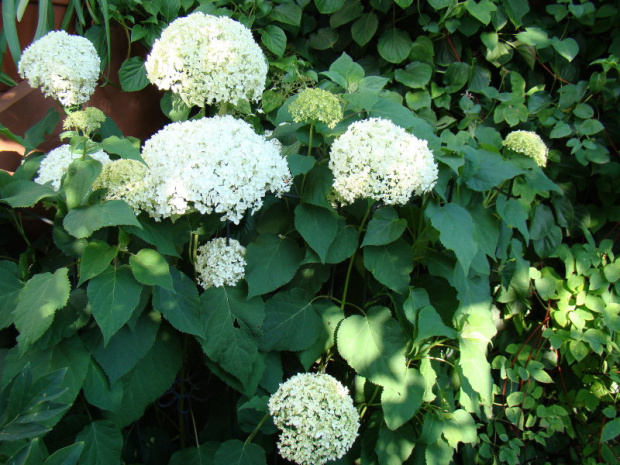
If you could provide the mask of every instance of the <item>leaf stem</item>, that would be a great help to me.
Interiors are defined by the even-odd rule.
[[[313,141],[313,137],[314,121],[312,121],[310,125],[309,135],[308,150],[308,156],[311,156],[312,146]]]
[[[268,419],[271,416],[268,412],[260,421],[253,431],[252,432],[245,441],[244,445],[250,444],[263,425]]]

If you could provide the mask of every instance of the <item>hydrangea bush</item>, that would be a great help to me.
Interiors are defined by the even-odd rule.
[[[129,92],[154,83],[162,91],[161,110],[172,120],[144,142],[127,136],[96,109],[69,109],[61,146],[46,153],[35,150],[58,121],[53,112],[21,137],[2,127],[0,133],[27,147],[24,162],[12,176],[0,171],[0,465],[231,464],[544,464],[549,463],[616,464],[620,455],[618,345],[620,328],[618,212],[619,10],[612,2],[499,0],[247,2],[103,2],[134,43],[147,47],[147,59],[132,55],[119,70],[120,85]],[[80,23],[75,27],[103,51],[107,25]],[[49,53],[60,58],[74,52],[60,46]],[[48,80],[61,66],[38,72]]]

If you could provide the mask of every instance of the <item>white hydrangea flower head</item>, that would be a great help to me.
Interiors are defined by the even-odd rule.
[[[246,262],[244,258],[246,250],[237,240],[229,239],[227,244],[227,238],[217,238],[208,242],[204,245],[198,248],[195,266],[198,276],[198,283],[205,289],[212,287],[232,286],[236,285],[238,281],[244,278]]]
[[[264,90],[268,68],[267,61],[261,49],[253,38],[250,30],[240,23],[228,17],[220,17],[197,12],[184,17],[176,19],[164,30],[161,36],[154,44],[145,64],[149,81],[157,85],[160,89],[169,90],[179,95],[187,105],[203,107],[207,104],[228,102],[235,104],[242,100],[259,101]]]
[[[338,198],[345,203],[350,203],[359,198],[371,198],[385,203],[402,205],[408,202],[412,194],[419,195],[431,191],[437,181],[438,169],[432,153],[428,147],[427,141],[419,139],[388,120],[379,118],[372,118],[352,123],[345,132],[335,140],[331,148],[329,166],[334,176],[334,189]]]
[[[110,162],[104,165],[102,171],[93,185],[93,189],[107,188],[108,191],[105,196],[105,200],[123,200],[129,204],[137,216],[148,202],[149,204],[149,194],[144,184],[144,180],[148,169],[146,165],[136,160],[126,159],[121,159]]]
[[[65,144],[50,151],[41,162],[38,172],[38,176],[33,180],[39,184],[45,184],[50,183],[52,188],[57,192],[60,188],[62,179],[73,161],[82,157],[83,153],[80,151],[73,152],[69,144]],[[108,155],[102,151],[98,151],[87,155],[100,162],[104,166],[111,161]]]
[[[359,424],[359,416],[347,389],[338,380],[327,374],[302,373],[294,376],[280,385],[278,389],[271,397],[268,403],[269,411],[277,428],[281,430],[278,447],[281,456],[300,465],[319,465],[342,457],[352,446],[358,434]]]
[[[169,124],[146,141],[141,155],[149,167],[145,181],[150,196],[150,205],[146,205],[146,211],[155,219],[184,214],[193,208],[204,214],[214,212],[223,214],[222,219],[238,224],[246,211],[259,209],[268,190],[279,196],[288,190],[291,176],[286,160],[280,155],[279,145],[256,133],[248,123],[228,115]]]
[[[512,151],[520,153],[534,159],[539,166],[543,167],[547,165],[548,149],[544,142],[539,135],[531,131],[517,130],[518,131],[513,131],[507,135],[503,142],[503,145]]]
[[[299,93],[297,98],[289,105],[289,111],[295,123],[316,121],[324,123],[330,128],[334,128],[343,118],[343,111],[338,97],[330,92],[319,88],[306,88]]]
[[[43,37],[31,44],[23,53],[17,69],[21,77],[28,80],[31,87],[40,87],[46,96],[50,96],[57,100],[65,107],[81,105],[89,100],[94,91],[100,70],[100,59],[93,44],[87,39],[83,37],[69,34],[64,31],[51,31]]]

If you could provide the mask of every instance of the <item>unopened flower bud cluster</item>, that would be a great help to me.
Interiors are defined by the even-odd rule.
[[[102,111],[94,107],[88,107],[83,110],[72,112],[66,117],[63,123],[63,128],[66,130],[73,130],[78,131],[87,136],[89,136],[100,128],[106,117]]]
[[[289,111],[295,122],[320,122],[325,123],[329,128],[333,128],[343,119],[343,111],[338,97],[332,93],[319,88],[307,88],[300,92],[295,100],[289,106]]]
[[[33,180],[39,184],[45,184],[50,183],[51,187],[57,192],[60,188],[62,179],[65,175],[71,163],[75,160],[83,157],[82,151],[72,151],[69,144],[64,144],[57,148],[50,151],[41,162],[38,172],[38,176]],[[104,166],[111,161],[108,155],[102,151],[98,151],[87,155],[100,162]]]
[[[179,95],[187,105],[203,107],[207,104],[228,102],[236,104],[244,100],[258,101],[264,92],[268,66],[262,50],[254,40],[250,30],[240,23],[227,17],[218,17],[197,12],[172,22],[163,32],[161,36],[155,43],[145,63],[148,79],[162,90],[170,90]]]
[[[402,205],[407,203],[412,195],[421,195],[432,190],[437,180],[438,168],[426,141],[418,138],[388,120],[377,118],[370,118],[350,125],[346,132],[336,139],[331,148],[329,166],[334,176],[334,189],[339,199],[344,203],[351,203],[358,198],[371,198],[385,203]]]
[[[513,151],[525,155],[534,159],[538,165],[542,167],[547,165],[548,149],[544,142],[538,134],[530,131],[517,130],[508,134],[503,142],[504,146]]]
[[[278,445],[279,452],[282,457],[301,465],[319,465],[342,457],[352,446],[358,434],[359,424],[359,416],[347,389],[337,380],[330,375],[305,373],[296,375],[280,385],[278,389],[271,397],[268,404],[269,411],[277,428],[281,430]]]
[[[244,278],[246,262],[244,257],[246,250],[236,239],[216,238],[198,248],[195,266],[196,271],[198,275],[198,283],[205,289],[212,287],[232,286],[236,285],[238,281]]]
[[[81,105],[89,100],[94,91],[100,70],[100,59],[93,44],[87,39],[80,36],[70,35],[63,31],[53,31],[36,41],[25,50],[18,65],[18,70],[21,77],[28,80],[31,87],[40,87],[45,95],[53,97],[66,107]]]
[[[123,200],[129,204],[137,215],[138,215],[144,206],[149,203],[149,194],[144,185],[144,181],[147,171],[147,166],[136,160],[124,159],[120,159],[107,164],[103,167],[102,171],[93,186],[93,189],[105,188],[108,190],[105,199],[108,200]]]

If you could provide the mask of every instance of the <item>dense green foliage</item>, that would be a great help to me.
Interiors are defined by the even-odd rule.
[[[349,388],[362,418],[359,439],[339,464],[618,463],[620,456],[619,373],[620,313],[619,187],[620,93],[620,5],[618,1],[454,0],[282,0],[274,1],[78,1],[77,27],[105,58],[110,24],[122,24],[132,41],[150,47],[169,21],[193,11],[230,16],[249,26],[269,57],[268,85],[260,104],[229,106],[228,112],[251,123],[258,132],[271,131],[282,143],[294,180],[288,196],[269,196],[260,211],[227,228],[217,215],[190,214],[157,223],[144,214],[137,217],[122,200],[102,201],[102,192],[91,188],[102,166],[87,158],[74,162],[58,193],[33,182],[42,155],[34,151],[12,177],[0,171],[1,217],[0,309],[0,463],[41,464],[261,464],[286,462],[277,456],[275,427],[264,418],[268,399],[282,381],[301,371],[327,371]],[[428,142],[440,167],[434,191],[398,207],[365,200],[333,208],[330,195],[333,177],[328,167],[330,145],[352,122],[370,117],[386,118]],[[197,244],[228,235],[247,247],[246,279],[236,287],[198,288],[192,262]],[[345,118],[332,129],[322,123],[295,123],[287,109],[297,90],[317,86],[339,96]],[[138,141],[124,137],[109,119],[91,140],[74,135],[71,144],[100,148],[120,158],[139,159]],[[550,149],[546,167],[503,146],[505,136],[517,128],[538,133]],[[147,86],[143,57],[131,56],[120,69],[120,85],[128,92]],[[29,153],[59,118],[52,113],[22,138],[2,127],[2,133],[23,142]],[[161,107],[173,122],[203,115],[167,94]],[[40,236],[28,232],[41,214],[54,223]]]

